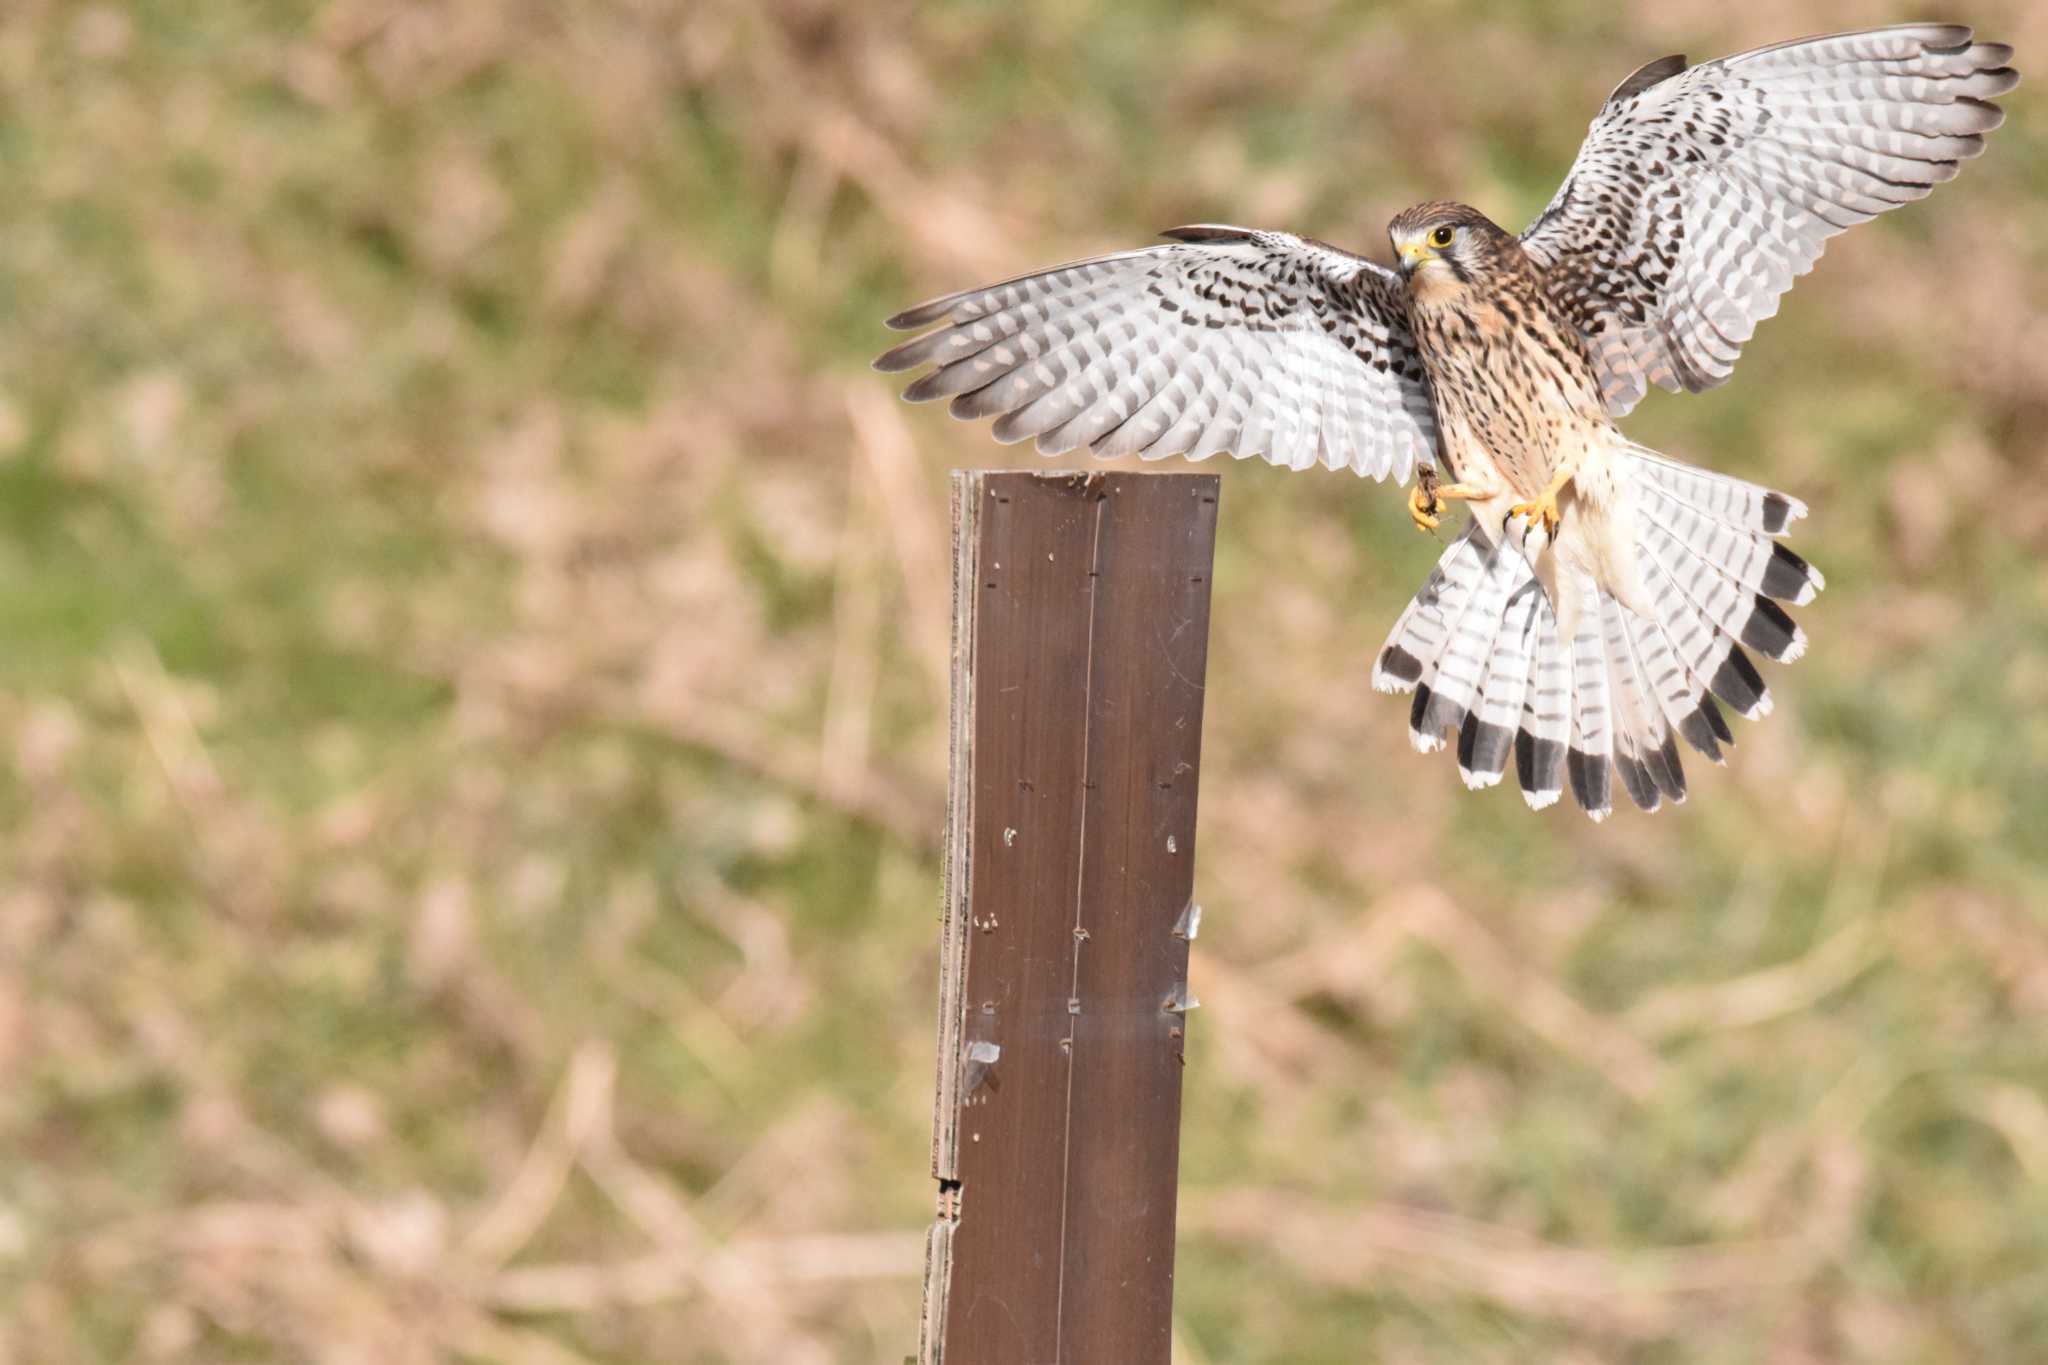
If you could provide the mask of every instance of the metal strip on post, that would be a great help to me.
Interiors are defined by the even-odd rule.
[[[941,1203],[930,1241],[921,1362],[1166,1365],[1169,1355],[1181,1074],[1184,1057],[1197,789],[1218,479],[1201,475],[986,473],[956,474],[952,747],[933,1162]]]

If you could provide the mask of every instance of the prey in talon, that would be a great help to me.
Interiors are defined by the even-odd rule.
[[[1433,466],[1426,464],[1418,466],[1416,484],[1410,491],[1408,502],[1411,517],[1418,530],[1425,532],[1433,531],[1439,526],[1442,515],[1446,509],[1438,497],[1439,480]]]

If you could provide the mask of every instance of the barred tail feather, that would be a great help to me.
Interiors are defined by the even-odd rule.
[[[1644,447],[1634,445],[1631,452],[1646,483],[1667,499],[1683,504],[1708,517],[1738,529],[1756,531],[1773,537],[1784,533],[1792,521],[1804,518],[1808,510],[1802,502],[1758,485],[1691,466]]]
[[[1518,784],[1528,805],[1537,811],[1557,802],[1562,795],[1572,702],[1572,682],[1569,656],[1563,646],[1552,604],[1536,583],[1535,597],[1535,647],[1530,660],[1530,677],[1515,743]]]
[[[1719,720],[1717,707],[1712,720],[1700,712],[1699,684],[1677,655],[1661,624],[1655,619],[1624,612],[1625,623],[1643,677],[1668,730],[1682,735],[1713,763],[1722,764],[1717,730],[1726,731],[1725,720]],[[1713,705],[1709,695],[1705,703]]]
[[[1686,786],[1671,727],[1656,701],[1627,623],[1634,615],[1612,597],[1602,593],[1601,601],[1611,682],[1619,699],[1617,710],[1618,759],[1625,749],[1631,766],[1623,771],[1624,785],[1639,808],[1647,812],[1657,810],[1666,797],[1676,804],[1685,800]]]
[[[1460,772],[1469,786],[1489,786],[1501,778],[1512,750],[1524,798],[1537,810],[1556,801],[1562,790],[1571,685],[1570,659],[1559,639],[1556,616],[1536,577],[1517,552],[1492,542],[1476,523],[1467,523],[1395,624],[1374,666],[1372,681],[1378,691],[1414,692],[1410,740],[1423,752],[1443,746],[1445,732],[1456,731]]]
[[[1422,589],[1397,620],[1375,664],[1372,681],[1376,690],[1415,692],[1410,719],[1411,741],[1421,753],[1444,747],[1446,733],[1459,732],[1476,702],[1500,619],[1501,603],[1508,591],[1510,554],[1506,554],[1475,524],[1469,524],[1445,552]]]
[[[1411,712],[1411,741],[1421,753],[1444,747],[1448,736],[1461,736],[1473,714],[1479,710],[1484,679],[1503,623],[1504,604],[1518,578],[1527,576],[1527,569],[1517,554],[1496,543],[1487,550],[1481,576],[1462,612],[1451,625],[1445,644],[1423,676]]]
[[[1556,803],[1568,786],[1577,804],[1596,822],[1611,814],[1616,783],[1645,812],[1685,801],[1688,791],[1679,738],[1718,765],[1735,740],[1721,706],[1753,719],[1769,713],[1772,699],[1749,654],[1787,662],[1800,658],[1807,639],[1779,602],[1805,603],[1825,585],[1820,574],[1773,538],[1807,510],[1786,496],[1633,448],[1617,472],[1630,488],[1640,592],[1610,593],[1587,570],[1565,567],[1556,576],[1556,591],[1566,595],[1572,634],[1564,635],[1557,607],[1512,539],[1496,545],[1476,523],[1467,524],[1397,621],[1372,671],[1376,689],[1413,692],[1410,739],[1421,752],[1440,748],[1454,734],[1460,777],[1473,789],[1500,783],[1512,754],[1521,795],[1534,810]]]
[[[1447,640],[1446,614],[1461,615],[1465,603],[1485,572],[1485,554],[1492,546],[1476,525],[1470,524],[1448,547],[1422,587],[1396,621],[1373,669],[1372,686],[1381,692],[1407,692],[1415,688]]]
[[[1820,573],[1772,537],[1806,512],[1796,500],[1635,447],[1626,471],[1634,476],[1639,520],[1638,559],[1656,618],[1638,633],[1647,637],[1652,623],[1695,690],[1696,706],[1677,726],[1690,743],[1717,762],[1721,744],[1733,743],[1714,697],[1752,720],[1770,713],[1771,695],[1743,646],[1776,661],[1791,662],[1804,655],[1807,637],[1778,602],[1809,603],[1826,584]],[[1665,698],[1667,711],[1680,705],[1674,696]],[[1645,651],[1660,654],[1650,639]]]
[[[1458,758],[1461,778],[1470,789],[1492,786],[1501,780],[1520,725],[1530,682],[1531,652],[1537,643],[1538,607],[1544,603],[1539,583],[1529,576],[1505,598],[1500,624],[1480,692],[1480,699],[1467,716],[1459,735]]]
[[[1560,581],[1560,590],[1578,593],[1579,604],[1574,637],[1569,645],[1573,691],[1570,742],[1565,764],[1576,802],[1597,823],[1611,813],[1610,763],[1614,753],[1610,686],[1601,629],[1600,592],[1588,575],[1575,574]]]
[[[1712,621],[1693,610],[1690,602],[1664,567],[1653,557],[1645,557],[1643,576],[1661,632],[1694,685],[1695,695],[1710,701],[1717,695],[1747,719],[1759,719],[1770,711],[1772,701],[1740,647],[1715,627]],[[1733,739],[1722,736],[1710,720],[1709,729],[1731,745]]]

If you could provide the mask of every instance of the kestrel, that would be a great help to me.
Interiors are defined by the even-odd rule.
[[[1836,232],[1931,192],[2003,121],[1993,98],[2017,84],[2009,46],[1976,42],[1965,26],[1910,25],[1794,41],[1691,67],[1675,55],[1644,65],[1610,94],[1556,197],[1519,237],[1463,204],[1436,202],[1405,210],[1388,227],[1398,271],[1300,235],[1220,225],[1173,229],[1170,244],[1094,258],[936,299],[888,319],[893,329],[932,329],[878,358],[880,371],[937,366],[905,390],[914,402],[949,396],[956,417],[992,417],[999,442],[1034,438],[1039,451],[1202,458],[1218,453],[1416,481],[1409,507],[1418,526],[1434,528],[1448,500],[1468,501],[1473,515],[1394,626],[1371,675],[1376,689],[1413,692],[1411,742],[1425,753],[1455,740],[1460,773],[1471,788],[1498,783],[1512,751],[1521,792],[1533,809],[1556,802],[1565,786],[1596,821],[1611,812],[1611,770],[1644,811],[1686,796],[1677,735],[1716,762],[1733,739],[1716,698],[1749,719],[1767,714],[1772,699],[1744,647],[1785,662],[1803,654],[1806,638],[1778,602],[1810,602],[1823,577],[1776,539],[1807,510],[1796,498],[1674,460],[1631,441],[1615,426],[1651,385],[1696,392],[1726,381],[1744,343]]]

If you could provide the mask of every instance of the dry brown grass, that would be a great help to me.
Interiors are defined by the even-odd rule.
[[[1897,16],[1812,0],[1759,12],[1413,9],[832,5],[807,0],[80,5],[28,0],[0,12],[0,294],[0,754],[0,1361],[894,1361],[912,1348],[924,1220],[946,619],[945,468],[1027,458],[893,398],[865,368],[884,313],[914,297],[1206,218],[1284,224],[1369,248],[1399,205],[1452,191],[1516,220],[1546,196],[1600,95],[1637,62]],[[1460,790],[1449,764],[1407,751],[1404,708],[1365,687],[1370,651],[1435,554],[1383,488],[1250,466],[1226,471],[1209,708],[1180,1276],[1180,1353],[1203,1361],[2020,1361],[2048,1351],[2048,497],[2038,433],[2048,408],[2041,122],[2023,85],[1989,156],[1931,202],[1844,239],[1759,338],[1729,390],[1645,405],[1640,438],[1795,491],[1817,510],[1798,544],[1829,572],[1807,660],[1772,677],[1781,704],[1682,810],[1604,825]],[[2048,12],[2001,1],[1968,16],[2026,54],[2048,52]]]

